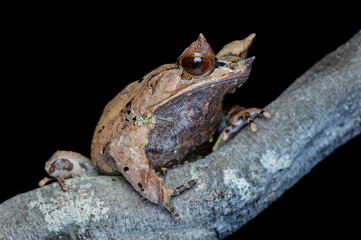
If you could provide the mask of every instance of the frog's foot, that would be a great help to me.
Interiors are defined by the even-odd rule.
[[[169,188],[162,185],[163,195],[163,200],[161,204],[162,205],[178,220],[180,220],[180,216],[178,212],[172,205],[170,202],[171,197],[176,196],[180,194],[194,186],[198,181],[197,179],[194,179],[176,188]]]
[[[84,156],[78,153],[69,151],[58,151],[45,163],[45,170],[52,178],[47,178],[47,177],[43,179],[39,182],[39,186],[43,186],[54,179],[58,181],[64,191],[68,190],[71,188],[65,184],[64,179],[79,177],[84,176],[97,176],[98,174],[97,170],[92,165],[90,160]]]
[[[254,119],[258,116],[263,116],[267,118],[271,117],[270,116],[270,113],[265,111],[265,110],[257,108],[246,108],[248,109],[243,109],[236,113],[233,113],[230,119],[229,120],[229,126],[225,128],[230,130],[228,131],[232,132],[236,132],[237,131],[246,124],[249,123],[252,131],[256,131],[257,127],[254,121]]]
[[[188,189],[189,189],[197,184],[198,180],[199,179],[194,179],[176,188],[173,188],[173,192],[171,196],[176,196],[182,193]]]
[[[257,126],[254,120],[257,116],[262,116],[270,119],[271,114],[263,109],[255,108],[245,108],[238,106],[234,106],[227,115],[228,121],[228,126],[223,129],[214,146],[212,150],[214,151],[220,146],[234,136],[237,132],[241,130],[241,128],[247,124],[249,124],[251,129],[253,132],[257,131]]]
[[[40,182],[39,180],[39,186],[42,187],[48,183],[48,182],[55,181],[55,180],[58,181],[61,186],[62,190],[65,191],[69,191],[67,190],[72,189],[65,183],[64,179],[59,177],[60,178],[52,178],[47,177],[43,178]]]

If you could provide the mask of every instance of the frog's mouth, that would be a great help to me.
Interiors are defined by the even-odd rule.
[[[253,33],[246,38],[242,40],[238,40],[231,42],[227,44],[217,53],[215,57],[217,62],[216,67],[211,75],[219,81],[227,81],[229,77],[231,79],[235,79],[239,78],[241,80],[240,84],[243,84],[247,79],[250,73],[251,68],[255,57],[247,58],[248,51],[256,35],[257,34]]]
[[[243,59],[238,61],[234,60],[229,61],[227,60],[220,60],[219,62],[221,63],[220,67],[215,68],[210,77],[211,78],[206,81],[202,81],[205,83],[202,84],[213,84],[219,82],[223,83],[221,84],[233,82],[237,80],[238,84],[243,84],[248,79],[255,57],[251,57],[249,58]]]

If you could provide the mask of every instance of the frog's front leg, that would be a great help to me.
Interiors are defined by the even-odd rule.
[[[82,155],[78,153],[70,151],[58,151],[45,163],[45,170],[52,178],[46,177],[39,182],[39,186],[41,187],[54,179],[58,181],[64,191],[71,189],[65,182],[64,180],[70,178],[86,176],[96,176],[99,174],[96,170],[92,165],[89,159]]]
[[[222,145],[231,138],[238,132],[242,129],[241,128],[247,124],[250,124],[251,130],[256,132],[257,128],[254,119],[258,116],[262,116],[270,119],[270,113],[262,109],[256,108],[245,108],[237,105],[231,107],[227,113],[225,118],[226,126],[222,129],[220,134],[215,144],[214,145],[212,150],[215,151],[218,147]]]
[[[164,176],[158,176],[155,170],[151,166],[142,147],[130,144],[118,144],[118,141],[114,141],[107,144],[106,149],[107,154],[113,158],[117,168],[133,187],[135,189],[142,195],[152,202],[163,206],[178,220],[180,220],[180,216],[177,210],[171,205],[171,197],[178,195],[195,185],[197,182],[196,178],[176,188],[169,188],[164,185]]]

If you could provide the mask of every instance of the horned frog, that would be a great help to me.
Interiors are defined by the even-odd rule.
[[[226,112],[223,108],[222,103],[226,93],[231,93],[244,84],[249,76],[254,57],[247,58],[247,52],[255,36],[253,33],[243,40],[232,42],[226,45],[215,55],[204,37],[201,33],[197,40],[190,45],[180,56],[176,63],[162,65],[140,79],[130,84],[125,88],[112,100],[106,106],[94,133],[91,148],[91,160],[78,153],[67,151],[57,151],[46,163],[45,168],[49,175],[58,180],[64,190],[70,189],[63,180],[72,177],[103,174],[108,175],[117,175],[122,174],[137,191],[151,202],[162,205],[179,221],[180,216],[177,210],[171,205],[171,197],[175,196],[194,186],[198,180],[194,179],[176,188],[170,188],[164,185],[165,172],[161,171],[183,160],[186,155],[197,147],[210,141],[218,131],[219,137],[214,146],[214,150],[228,140],[246,124],[250,124],[252,131],[257,130],[253,119],[259,115],[270,117],[269,113],[261,109],[233,106]],[[38,184],[42,186],[51,179],[45,178]]]

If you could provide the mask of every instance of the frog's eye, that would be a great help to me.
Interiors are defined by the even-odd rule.
[[[200,34],[199,38],[188,47],[182,54],[178,59],[177,63],[183,71],[182,77],[189,79],[196,77],[204,76],[209,74],[213,71],[215,63],[215,57],[213,52],[211,48],[202,34]]]
[[[181,64],[184,70],[188,73],[192,75],[197,76],[203,75],[209,72],[212,66],[212,62],[210,59],[201,57],[187,57],[182,60]]]

